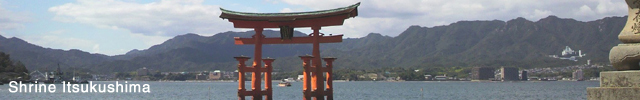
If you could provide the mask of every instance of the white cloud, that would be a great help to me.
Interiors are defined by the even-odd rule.
[[[395,36],[411,25],[417,25],[429,27],[449,24],[457,21],[466,20],[492,20],[496,19],[505,21],[521,17],[534,21],[553,15],[564,18],[572,18],[582,21],[589,21],[611,16],[624,16],[627,12],[624,0],[281,0],[285,3],[307,7],[312,10],[318,10],[329,9],[346,6],[360,2],[362,3],[358,8],[359,12],[359,16],[355,18],[346,20],[344,26],[339,26],[328,28],[324,28],[320,31],[343,33],[348,37],[359,37],[364,36],[370,32],[382,33],[386,35]]]
[[[537,19],[546,17],[553,14],[553,12],[546,10],[544,10],[534,9],[533,12],[524,12],[522,13],[523,17],[528,18],[535,18]]]
[[[265,0],[263,1],[268,2],[274,4],[278,4],[279,3],[278,0]]]
[[[596,14],[595,11],[592,10],[589,6],[585,5],[584,5],[580,7],[578,11],[575,12],[575,15],[582,16],[592,16]]]
[[[362,3],[359,9],[359,16],[345,21],[344,26],[339,26],[323,28],[322,32],[338,34],[344,34],[348,37],[361,37],[371,32],[380,33],[391,36],[395,36],[411,25],[417,25],[429,27],[449,24],[463,20],[509,20],[519,17],[523,17],[533,21],[552,15],[564,18],[572,18],[582,21],[588,21],[611,16],[622,16],[626,14],[626,6],[624,1],[602,0],[279,0],[264,0],[273,3],[285,3],[293,6],[281,8],[280,12],[291,12],[321,10],[347,6],[358,2]],[[181,1],[173,1],[165,0],[143,4],[116,0],[96,1],[80,0],[76,2],[52,7],[48,10],[56,15],[54,19],[58,21],[88,24],[103,28],[121,30],[127,30],[133,33],[141,34],[153,41],[186,33],[195,33],[203,35],[210,35],[221,32],[233,30],[237,31],[243,29],[234,29],[231,23],[218,18],[220,12],[216,5],[203,5],[201,0]]]
[[[143,4],[114,0],[78,0],[77,2],[56,6],[49,8],[49,11],[55,14],[54,20],[65,22],[80,23],[93,25],[97,27],[111,29],[122,29],[127,30],[133,33],[154,36],[173,36],[188,33],[209,34],[227,31],[234,30],[232,24],[218,17],[220,13],[219,7],[212,5],[203,5],[201,0],[192,0],[186,1],[182,0],[178,1],[169,0],[165,0]]]
[[[142,47],[138,49],[146,49],[154,45],[156,45],[162,43],[167,40],[173,37],[157,36],[153,36],[138,34],[130,34],[129,36],[134,38],[142,40],[144,45],[148,47]]]
[[[289,8],[285,8],[279,11],[282,13],[286,13],[293,12],[293,10]]]
[[[100,53],[100,45],[98,44],[94,44],[93,49],[92,47],[93,53]]]
[[[66,30],[61,30],[63,29],[59,30],[51,31],[48,33],[53,34],[58,34],[58,35],[66,32],[64,31]]]
[[[90,50],[94,50],[96,44],[94,41],[83,39],[68,37],[61,37],[57,35],[53,34],[51,35],[33,35],[25,36],[24,39],[29,42],[40,46],[47,47],[56,47],[56,49],[62,49],[67,50],[71,49]],[[95,52],[94,52],[92,53],[97,53]]]
[[[614,2],[611,0],[599,0],[597,5],[596,7],[596,11],[597,9],[598,13],[604,14],[608,14],[612,13],[614,14],[620,11],[627,11],[627,6],[625,2]]]
[[[335,26],[323,28],[321,32],[325,33],[336,34],[344,34],[346,38],[347,37],[360,37],[365,36],[369,33],[387,33],[384,35],[390,35],[394,36],[399,34],[402,31],[409,27],[407,26],[401,25],[399,24],[401,20],[400,19],[390,18],[361,18],[357,17],[355,18],[345,20],[344,25],[342,26]],[[386,29],[384,30],[370,30],[372,29]],[[362,26],[367,26],[365,27]]]
[[[26,13],[20,12],[16,12],[10,11],[6,9],[0,3],[0,32],[3,30],[10,30],[19,29],[24,27],[23,23],[28,22],[31,20],[27,15]]]

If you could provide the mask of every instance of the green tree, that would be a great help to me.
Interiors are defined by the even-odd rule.
[[[15,68],[13,65],[7,65],[6,67],[5,65],[4,72],[13,72]]]
[[[0,72],[9,72],[13,71],[12,68],[13,70],[12,64],[13,64],[9,57],[9,55],[4,53],[5,52],[0,52]],[[11,69],[12,70],[7,70],[7,69]]]
[[[14,71],[14,72],[23,73],[24,72],[25,73],[29,73],[25,65],[20,61],[19,61],[15,64]]]

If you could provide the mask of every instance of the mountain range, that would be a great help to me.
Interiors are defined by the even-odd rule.
[[[593,63],[607,64],[609,50],[614,46],[620,43],[616,37],[626,22],[627,17],[611,17],[585,22],[553,16],[549,16],[534,22],[523,18],[518,18],[506,21],[495,20],[487,21],[461,21],[446,25],[430,27],[410,26],[399,35],[394,37],[386,36],[376,33],[371,33],[364,37],[343,39],[342,43],[333,43],[321,44],[321,53],[323,57],[337,57],[335,68],[363,69],[397,67],[445,67],[458,66],[462,67],[481,66],[511,66],[523,68],[544,67],[558,67],[579,64],[583,64],[588,58]],[[234,45],[233,37],[249,37],[254,34],[253,30],[244,32],[225,32],[216,34],[212,36],[202,36],[191,33],[180,35],[144,50],[132,50],[122,55],[110,56],[99,54],[93,54],[79,50],[63,50],[47,48],[35,45],[18,38],[7,38],[0,36],[0,51],[11,55],[12,60],[23,62],[29,70],[47,70],[54,69],[58,63],[62,68],[83,68],[92,70],[99,73],[122,72],[132,71],[144,67],[161,71],[235,70],[237,63],[233,57],[242,55],[252,57],[253,53],[253,45]],[[263,45],[263,57],[277,58],[274,64],[274,71],[292,71],[301,70],[301,61],[297,56],[311,54],[311,44],[278,44],[274,45]],[[548,55],[560,54],[566,45],[576,50],[580,50],[588,55],[579,61],[561,60],[548,57]],[[266,30],[262,32],[268,37],[279,37],[279,31]],[[296,31],[293,36],[306,36],[306,34]]]

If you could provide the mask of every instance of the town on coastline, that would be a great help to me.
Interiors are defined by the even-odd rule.
[[[335,78],[337,82],[344,81],[559,81],[572,81],[599,80],[597,74],[590,74],[585,76],[585,70],[590,70],[586,73],[595,73],[600,72],[594,70],[606,68],[602,65],[597,65],[585,64],[565,67],[547,68],[519,69],[515,67],[483,67],[461,68],[463,73],[468,71],[467,75],[453,74],[420,74],[427,72],[419,69],[408,69],[400,68],[401,71],[391,69],[379,72],[362,70],[354,71],[350,73],[359,73],[355,75],[345,72],[342,70],[336,71],[336,75],[343,75]],[[208,71],[180,72],[162,72],[144,67],[132,72],[124,73],[116,73],[108,75],[89,74],[85,73],[81,79],[79,76],[73,77],[72,81],[83,79],[82,81],[118,81],[122,80],[137,81],[227,81],[232,82],[237,80],[238,71],[224,71],[220,70]],[[52,83],[49,81],[60,81],[64,79],[62,71],[55,71],[42,73],[35,71],[30,74],[30,81],[38,81],[44,83]],[[274,81],[281,81],[294,82],[302,80],[302,76],[296,72],[272,72]],[[250,76],[250,73],[246,73],[246,76]],[[249,77],[244,78],[250,81]],[[417,78],[415,76],[423,76]]]

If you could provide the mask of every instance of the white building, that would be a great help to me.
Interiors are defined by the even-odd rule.
[[[580,81],[584,80],[584,74],[582,70],[580,69],[577,70],[572,73],[573,76],[571,77],[575,80]]]
[[[447,80],[447,78],[446,73],[445,75],[441,75],[435,76],[435,78],[434,79],[438,81],[442,81]]]

